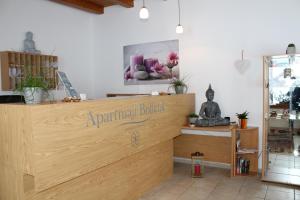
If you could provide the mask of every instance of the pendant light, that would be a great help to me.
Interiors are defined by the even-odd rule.
[[[183,32],[183,26],[181,24],[181,11],[180,0],[178,0],[178,9],[179,23],[176,28],[176,33],[178,34],[182,34]]]
[[[147,8],[145,6],[145,0],[143,0],[143,5],[141,9],[140,10],[139,15],[140,19],[143,19],[144,20],[149,18],[149,12]]]

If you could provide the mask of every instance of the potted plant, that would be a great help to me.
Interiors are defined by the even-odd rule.
[[[190,125],[191,124],[196,124],[196,122],[199,117],[199,115],[197,115],[197,114],[193,112],[194,113],[190,113],[188,117]]]
[[[26,104],[37,104],[42,102],[44,91],[47,91],[48,87],[48,85],[46,81],[41,77],[40,76],[36,76],[29,74],[30,75],[26,75],[24,80],[22,80],[21,84],[17,87],[17,91],[23,93]]]
[[[176,94],[182,94],[187,92],[188,88],[184,80],[185,79],[181,79],[173,78],[170,83],[170,84],[169,88],[173,88],[174,89]]]
[[[243,129],[247,128],[247,121],[249,112],[245,111],[246,112],[240,113],[242,114],[236,113],[236,115],[238,118],[240,122],[240,127]]]

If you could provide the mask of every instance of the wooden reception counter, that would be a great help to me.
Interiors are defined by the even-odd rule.
[[[18,105],[4,104],[0,105],[0,200],[100,200],[138,199],[140,195],[167,178],[172,175],[173,165],[173,138],[179,135],[182,125],[186,123],[186,117],[189,113],[194,111],[195,98],[193,94],[182,95],[146,97],[134,97],[118,99],[107,99],[75,103],[64,103],[41,105]]]

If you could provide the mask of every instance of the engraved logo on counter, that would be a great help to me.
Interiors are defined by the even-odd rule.
[[[127,121],[120,124],[122,125],[131,124],[136,124],[145,122],[150,119],[148,116],[152,114],[165,112],[165,104],[162,102],[159,103],[152,103],[134,104],[128,108],[120,109],[111,112],[101,113],[95,113],[91,111],[88,112],[87,117],[87,127],[91,124],[99,129],[101,125],[108,123],[119,121]],[[147,117],[141,120],[134,120],[138,117]]]
[[[139,132],[135,130],[131,135],[131,145],[134,147],[138,147],[140,143],[140,137]]]

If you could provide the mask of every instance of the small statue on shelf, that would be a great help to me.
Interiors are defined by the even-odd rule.
[[[37,50],[35,46],[35,42],[33,40],[33,33],[29,31],[30,32],[26,32],[26,39],[24,41],[24,50],[22,51],[29,53],[39,54],[42,52],[38,50]]]
[[[213,126],[224,125],[229,125],[231,121],[226,118],[225,119],[221,117],[221,111],[219,107],[218,103],[217,103],[213,101],[214,97],[214,89],[213,91],[210,84],[208,90],[207,88],[206,94],[207,102],[204,102],[201,107],[199,114],[199,116],[203,119],[198,119],[196,122],[196,126],[201,127]]]

